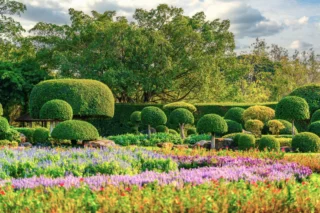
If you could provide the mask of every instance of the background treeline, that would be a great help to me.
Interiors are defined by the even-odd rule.
[[[182,9],[163,5],[149,11],[137,8],[131,20],[117,16],[115,11],[107,11],[102,14],[94,11],[89,15],[71,8],[69,12],[71,21],[69,25],[59,25],[41,22],[37,23],[26,35],[22,36],[24,29],[10,15],[23,13],[27,9],[23,4],[13,1],[0,1],[0,99],[7,117],[11,119],[28,110],[27,106],[29,94],[33,86],[43,80],[53,78],[82,78],[95,79],[101,81],[110,87],[118,103],[163,103],[183,100],[195,103],[218,102],[258,102],[277,101],[299,86],[320,81],[320,62],[313,50],[305,52],[296,52],[290,56],[287,49],[274,45],[269,46],[264,40],[257,39],[248,53],[235,54],[235,42],[233,33],[229,29],[231,23],[227,20],[207,20],[205,14],[201,12],[191,17],[184,15]]]

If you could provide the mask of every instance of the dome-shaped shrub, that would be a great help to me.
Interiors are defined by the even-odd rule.
[[[235,121],[226,119],[227,120],[225,120],[228,126],[228,132],[226,133],[230,134],[233,133],[237,133],[242,132],[243,129],[241,124]]]
[[[7,132],[10,128],[10,126],[7,119],[3,117],[0,117],[0,132]]]
[[[169,129],[168,133],[169,131],[169,134],[177,135],[179,133],[177,131],[173,129]]]
[[[284,126],[285,128],[281,130],[280,129],[280,134],[284,135],[287,134],[292,134],[292,123],[288,122],[290,121],[279,119],[275,119],[281,122]],[[298,131],[296,127],[294,127],[294,132],[297,133],[298,133]]]
[[[260,137],[261,135],[261,130],[263,129],[264,125],[262,121],[258,120],[250,120],[246,121],[245,125],[245,129],[248,131],[252,132],[256,137]]]
[[[319,152],[320,150],[320,139],[316,134],[308,132],[302,132],[304,133],[300,133],[293,137],[292,142],[292,146],[293,150],[297,150],[301,152]]]
[[[302,98],[305,99],[308,104],[310,113],[312,113],[316,111],[318,109],[320,109],[320,85],[312,84],[310,85],[304,86],[296,89],[289,95],[292,96],[297,96]]]
[[[196,108],[194,105],[188,103],[182,102],[173,102],[175,103],[170,103],[163,106],[163,109],[167,110],[172,111],[179,108],[183,108],[189,110],[190,112],[194,112],[198,110]]]
[[[52,133],[52,137],[57,139],[76,140],[95,140],[99,138],[99,134],[96,128],[91,124],[87,122],[78,120],[69,120],[60,123],[55,127]]]
[[[249,120],[259,120],[263,122],[264,123],[274,118],[275,116],[275,112],[272,108],[264,106],[254,106],[250,107],[243,112],[243,119],[245,122]]]
[[[312,122],[320,121],[320,109],[317,110],[312,114],[311,121]]]
[[[151,136],[151,126],[154,127],[158,126],[159,125],[164,125],[167,123],[167,119],[166,115],[161,109],[157,107],[149,106],[150,107],[145,107],[141,112],[141,120],[143,124],[148,125],[148,133],[149,139]]]
[[[269,129],[273,135],[279,135],[281,130],[285,128],[284,124],[281,121],[277,120],[272,120],[268,121],[267,125],[269,128]]]
[[[241,124],[243,123],[243,114],[245,110],[245,109],[238,107],[232,107],[234,108],[230,108],[226,113],[224,117],[227,120],[232,120],[237,122]]]
[[[197,132],[196,128],[191,128],[187,129],[187,134],[188,136],[191,135],[197,134]]]
[[[280,149],[280,144],[279,142],[275,137],[271,136],[264,136],[260,139],[259,146],[260,147],[258,147],[260,151],[264,151],[266,149],[269,151],[273,150],[275,151],[279,151]]]
[[[167,127],[164,125],[158,125],[156,128],[156,130],[157,132],[168,133],[169,131],[168,127]]]
[[[247,134],[240,134],[238,141],[238,146],[239,150],[247,150],[255,147],[255,137],[253,135]]]
[[[187,124],[193,124],[194,122],[194,117],[192,113],[188,110],[183,108],[179,108],[174,110],[170,113],[169,122],[175,125],[179,125],[180,129],[180,134],[183,140],[184,138],[185,140],[184,130],[184,126]]]
[[[131,123],[135,124],[139,124],[141,121],[141,111],[135,111],[130,115],[130,119]]]
[[[48,142],[49,136],[49,130],[45,128],[41,127],[40,128],[36,128],[33,134],[33,139],[35,143],[43,143]]]
[[[311,123],[308,130],[310,131],[308,132],[311,132],[319,136],[320,136],[320,121],[315,122]]]
[[[215,135],[216,133],[221,134],[226,133],[228,130],[228,126],[225,120],[220,116],[216,114],[207,114],[200,118],[200,119],[197,124],[197,132],[202,133],[211,133],[212,137],[211,138],[211,149],[214,149],[215,147]]]
[[[60,79],[56,80],[49,80],[41,82],[34,87],[31,92],[30,96],[29,107],[32,118],[40,118],[40,113],[41,107],[47,102],[54,99],[58,99],[63,100],[69,103],[73,110],[73,114],[78,117],[107,117],[112,118],[114,114],[114,98],[112,93],[108,86],[98,81],[93,80],[81,79]]]
[[[71,120],[73,116],[73,111],[71,106],[67,102],[62,100],[55,99],[47,102],[41,107],[40,114],[40,118],[43,119],[59,120],[60,121]]]
[[[4,115],[3,114],[3,108],[0,102],[0,116]]]

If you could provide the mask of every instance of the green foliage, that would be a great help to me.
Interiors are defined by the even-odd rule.
[[[268,121],[267,125],[269,128],[269,129],[273,135],[279,135],[281,130],[285,129],[285,126],[284,125],[281,121],[277,120],[271,120],[269,121]]]
[[[47,128],[39,127],[41,128],[36,128],[33,135],[33,139],[35,143],[43,143],[48,142],[49,138],[49,130]]]
[[[260,137],[261,135],[261,130],[263,129],[264,125],[262,121],[258,120],[250,120],[246,121],[245,125],[245,129],[248,131],[252,132],[256,137]]]
[[[4,115],[3,114],[3,108],[1,102],[0,104],[0,116]]]
[[[33,137],[35,130],[35,128],[15,128],[16,130],[24,135],[25,135],[26,139],[27,137],[27,142],[33,143],[34,142]]]
[[[247,134],[245,133],[233,133],[225,135],[224,134],[223,138],[228,138],[233,139],[235,147],[236,146],[240,145],[239,144],[239,142],[240,136],[243,134]]]
[[[169,134],[175,135],[179,135],[179,133],[177,131],[173,129],[169,129]]]
[[[150,125],[153,127],[155,127],[159,125],[165,125],[167,122],[167,117],[165,113],[159,108],[158,107],[148,106],[150,107],[145,107],[141,112],[141,117],[142,123],[146,125]]]
[[[300,87],[296,89],[291,93],[290,92],[290,96],[297,96],[303,98],[308,104],[310,113],[314,113],[316,110],[320,109],[320,86],[316,84],[310,84],[312,85],[308,85]]]
[[[191,135],[186,138],[184,142],[186,144],[194,144],[200,141],[205,140],[207,141],[211,139],[210,135],[205,134],[202,134],[198,135]]]
[[[174,110],[170,113],[169,121],[170,123],[179,125],[186,124],[193,124],[194,122],[194,118],[193,113],[188,110],[183,108],[179,108]]]
[[[3,132],[7,132],[10,128],[10,126],[7,119],[3,117],[0,117],[0,132],[5,133]]]
[[[141,111],[135,111],[130,115],[130,119],[131,123],[136,124],[142,123],[141,122]]]
[[[276,117],[280,119],[284,119],[289,121],[302,120],[309,119],[310,115],[309,112],[309,108],[307,102],[302,98],[295,96],[288,96],[282,99],[281,99],[276,108]]]
[[[311,132],[319,136],[320,136],[320,121],[316,121],[316,122],[311,123],[309,127],[309,132]]]
[[[246,109],[244,109],[240,107],[232,107],[234,108],[230,108],[226,113],[224,117],[226,119],[235,121],[241,124],[244,122],[243,118],[243,114],[245,110]]]
[[[320,109],[317,110],[312,114],[311,121],[312,122],[320,121]]]
[[[11,128],[6,132],[1,132],[0,135],[0,140],[7,140],[13,142],[11,141],[20,142],[20,133],[16,130],[12,128]]]
[[[291,147],[292,145],[292,138],[276,138],[280,145],[280,147],[282,147],[286,146]],[[290,135],[291,137],[293,136],[291,135]]]
[[[268,151],[272,151],[272,150],[276,151],[280,151],[280,143],[275,137],[271,136],[265,136],[261,137],[261,138],[259,142],[259,147],[258,147],[260,151],[264,151],[266,148]]]
[[[0,146],[7,146],[11,144],[12,143],[8,140],[0,140]]]
[[[73,116],[73,111],[71,106],[65,101],[57,99],[54,99],[47,102],[41,107],[40,114],[40,119],[47,119],[63,121],[67,120],[71,120]]]
[[[239,136],[238,145],[239,150],[248,150],[255,147],[255,137],[253,135],[247,134],[242,134]]]
[[[186,109],[193,113],[197,111],[197,109],[194,105],[184,102],[173,102],[175,103],[170,103],[163,106],[163,108],[164,110],[173,111],[176,109],[181,108]]]
[[[183,142],[178,133],[174,134],[162,133],[154,133],[156,134],[152,134],[150,139],[148,139],[147,135],[142,134],[138,135],[128,134],[113,136],[109,136],[108,139],[112,140],[117,144],[123,146],[137,145],[142,146],[155,146],[159,143],[170,142],[176,144],[182,144]]]
[[[156,131],[160,133],[160,132],[163,133],[168,133],[169,131],[168,127],[164,125],[159,125],[156,127]]]
[[[291,134],[292,136],[292,123],[288,122],[290,121],[280,119],[276,119],[281,122],[285,127],[284,129],[280,130],[280,134],[282,135],[287,134]],[[297,133],[298,133],[298,131],[296,127],[294,127],[294,132]]]
[[[197,126],[197,132],[202,133],[215,133],[222,134],[227,132],[228,130],[228,126],[225,120],[220,116],[216,114],[209,114],[205,115],[198,121]]]
[[[272,109],[268,107],[264,106],[253,106],[251,107],[250,107],[243,112],[243,119],[245,122],[249,120],[259,120],[263,122],[264,123],[274,118],[275,116],[275,111]]]
[[[235,121],[226,119],[225,120],[228,126],[228,132],[227,132],[228,134],[242,132],[243,129],[241,124]]]
[[[87,122],[78,120],[69,120],[60,123],[56,126],[52,132],[52,137],[57,139],[78,140],[95,140],[99,138],[99,134],[96,128],[91,124]]]
[[[196,128],[191,127],[193,128],[189,128],[188,127],[187,132],[188,137],[189,135],[193,135],[197,134],[197,132]]]
[[[40,110],[43,105],[47,102],[54,99],[58,99],[63,100],[70,104],[73,110],[73,114],[76,116],[85,117],[103,117],[112,118],[114,114],[114,100],[113,95],[110,89],[104,84],[98,81],[83,79],[61,79],[57,80],[52,80],[44,81],[35,86],[32,91],[30,95],[30,100],[29,105],[31,116],[34,118],[39,118],[40,114]]]
[[[292,140],[292,146],[293,150],[296,150],[300,152],[319,152],[320,150],[320,139],[316,134],[308,132],[304,132],[296,135]]]

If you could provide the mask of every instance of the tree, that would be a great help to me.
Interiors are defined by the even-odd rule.
[[[215,138],[216,134],[222,134],[227,132],[228,131],[228,127],[226,122],[221,116],[214,114],[207,114],[200,118],[200,119],[197,124],[197,131],[200,133],[211,133],[212,137],[211,138],[211,149],[215,149]]]
[[[174,124],[175,125],[179,125],[181,138],[184,139],[185,139],[184,128],[186,124],[193,124],[194,122],[194,117],[192,113],[188,110],[183,108],[178,108],[171,112],[170,115],[169,119],[170,123]]]
[[[288,96],[284,98],[277,104],[276,111],[276,117],[280,119],[284,119],[292,122],[292,135],[294,136],[295,133],[294,128],[294,124],[295,120],[303,120],[308,119],[310,118],[309,107],[306,101],[302,98],[295,96]]]
[[[154,127],[155,127],[159,125],[164,125],[167,123],[167,119],[166,115],[161,109],[157,107],[149,106],[150,107],[145,107],[141,112],[141,119],[142,123],[148,126],[148,138],[151,138],[151,126]]]

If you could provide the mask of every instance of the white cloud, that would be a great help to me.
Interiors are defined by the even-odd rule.
[[[307,24],[309,20],[309,17],[305,16],[301,17],[299,20],[298,18],[298,23],[302,25]]]
[[[303,50],[308,49],[312,47],[312,44],[298,40],[296,40],[292,42],[290,46],[290,48],[296,50],[296,49],[299,50],[297,49]]]

